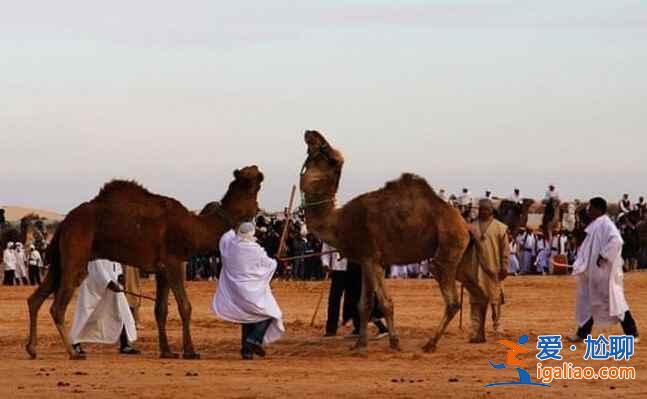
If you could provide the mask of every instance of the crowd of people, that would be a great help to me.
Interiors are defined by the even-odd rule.
[[[23,244],[19,242],[8,242],[2,256],[4,277],[3,275],[3,285],[7,286],[20,285],[40,285],[42,279],[46,273],[46,266],[43,261],[40,253],[33,244],[29,245],[28,251],[25,251]]]
[[[362,268],[307,231],[302,215],[298,215],[295,223],[289,225],[285,251],[280,240],[286,223],[276,218],[259,217],[254,223],[243,223],[225,234],[216,253],[190,259],[186,268],[187,279],[218,279],[219,283],[213,301],[212,310],[220,319],[241,325],[241,357],[248,360],[265,356],[264,346],[278,340],[285,332],[281,310],[272,293],[270,282],[275,277],[303,280],[331,279],[325,337],[335,337],[340,326],[352,321],[353,329],[349,337],[357,337],[360,331],[360,300],[362,289]],[[504,300],[503,280],[510,274],[550,274],[555,272],[555,258],[563,259],[562,267],[572,267],[577,280],[576,333],[570,339],[579,342],[590,333],[594,323],[601,325],[620,322],[626,334],[639,339],[638,329],[625,299],[620,277],[623,272],[623,241],[620,230],[608,215],[607,202],[601,198],[592,199],[587,208],[588,219],[583,242],[579,242],[566,230],[554,231],[550,239],[540,231],[522,228],[516,237],[512,237],[506,225],[496,219],[490,191],[477,202],[477,218],[469,219],[471,213],[465,214],[474,245],[469,246],[460,267],[467,278],[464,283],[479,289],[470,290],[471,342],[485,342],[484,325],[488,307],[492,308],[495,332],[500,332],[501,311]],[[137,290],[139,279],[124,276],[138,274],[139,270],[104,259],[95,259],[88,266],[88,274],[83,282],[69,339],[77,356],[85,355],[81,343],[119,344],[119,353],[127,355],[140,354],[133,344],[136,338],[137,306],[126,297]],[[9,242],[3,252],[4,285],[25,284],[37,285],[46,269],[41,255],[33,244],[25,252],[22,243]],[[433,277],[432,262],[428,260],[412,265],[391,265],[387,278]],[[632,225],[637,228],[646,224],[643,200],[631,208],[625,195],[620,204],[620,220],[633,211]],[[374,306],[370,319],[377,329],[375,339],[387,336],[389,332],[379,306]],[[545,202],[559,198],[552,185],[546,195]],[[513,194],[521,201],[519,190]],[[372,298],[377,305],[377,291]],[[593,307],[591,298],[597,298]]]

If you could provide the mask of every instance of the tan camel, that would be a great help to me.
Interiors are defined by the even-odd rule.
[[[456,285],[457,267],[462,258],[470,239],[467,227],[458,211],[438,197],[424,179],[412,174],[403,174],[399,180],[390,182],[382,189],[359,196],[340,208],[335,208],[335,197],[340,180],[344,159],[340,152],[331,147],[318,131],[305,131],[305,139],[308,149],[308,156],[303,167],[300,185],[306,201],[304,205],[308,228],[326,242],[339,249],[344,256],[361,264],[363,275],[362,294],[360,304],[360,336],[356,345],[357,350],[367,347],[367,326],[373,305],[373,295],[377,293],[377,302],[387,321],[391,348],[399,350],[399,339],[395,330],[393,303],[384,286],[384,269],[387,265],[412,263],[433,257],[433,269],[439,283],[445,304],[445,311],[437,330],[423,349],[427,352],[435,351],[438,341],[459,309],[458,295]]]
[[[190,333],[191,306],[185,290],[182,263],[193,255],[210,253],[217,249],[221,235],[241,221],[253,218],[258,210],[257,196],[264,176],[255,165],[234,172],[235,178],[221,202],[221,206],[197,216],[174,199],[152,194],[136,183],[118,180],[107,183],[93,200],[82,204],[68,214],[57,230],[47,251],[47,258],[50,262],[50,270],[44,282],[28,299],[30,318],[30,334],[26,350],[32,358],[36,357],[38,311],[44,301],[51,293],[56,294],[50,312],[66,349],[72,359],[81,358],[73,351],[65,326],[65,312],[75,290],[87,274],[87,264],[91,259],[103,258],[134,266],[156,275],[157,287],[155,313],[158,329],[161,358],[176,358],[180,356],[171,352],[165,328],[167,315],[169,289],[174,292],[183,326],[183,358],[196,360],[200,356],[195,352]]]

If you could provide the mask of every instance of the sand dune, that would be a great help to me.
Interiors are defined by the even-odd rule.
[[[1,206],[2,209],[5,209],[5,218],[11,222],[20,220],[23,217],[31,213],[35,213],[44,218],[55,221],[59,221],[63,219],[64,215],[51,211],[44,210],[26,207],[12,206]]]

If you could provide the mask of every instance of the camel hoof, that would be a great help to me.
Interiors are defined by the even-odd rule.
[[[79,360],[86,360],[87,358],[85,354],[75,353],[70,355],[70,360],[78,361]]]
[[[424,353],[434,353],[436,350],[436,345],[434,344],[427,344],[422,348]]]
[[[351,351],[360,352],[366,352],[367,348],[367,344],[360,341],[357,342],[357,343],[353,345],[350,349]]]
[[[469,343],[474,344],[479,344],[487,342],[485,341],[487,340],[483,337],[478,337],[474,338],[471,338],[469,341]]]
[[[25,348],[30,357],[31,360],[33,360],[37,358],[37,354],[35,350],[36,349],[29,345],[28,344]]]
[[[162,359],[179,359],[179,354],[171,352],[165,352],[160,355],[161,360]]]
[[[199,353],[191,352],[189,353],[184,353],[182,356],[183,359],[188,360],[199,360],[201,357]]]
[[[400,352],[401,350],[399,337],[395,336],[390,338],[390,349],[393,351]]]

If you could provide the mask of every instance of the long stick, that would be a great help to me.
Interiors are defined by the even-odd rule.
[[[464,286],[465,285],[461,284],[460,307],[459,320],[459,329],[463,330],[462,329],[463,319],[463,310],[464,290]]]
[[[313,327],[323,300],[326,291],[326,287],[325,284],[321,291],[318,300],[314,313],[311,320],[310,326]],[[328,281],[329,273],[328,272],[324,281]],[[333,252],[335,251],[330,251]]]
[[[282,258],[279,257],[278,259],[283,262],[288,261],[301,259],[305,259],[309,258],[322,256],[334,253],[338,253],[340,251],[334,250],[330,250],[332,251],[327,251],[310,254],[290,257]]]
[[[278,258],[280,258],[285,248],[288,230],[291,219],[292,208],[296,191],[296,185],[293,185],[292,187],[288,205],[285,224],[282,233],[280,240],[280,244],[276,256]]]
[[[138,294],[128,291],[123,290],[119,292],[123,292],[124,294],[134,296],[140,298],[149,300],[155,302],[156,300],[156,299],[151,297],[139,294]]]

